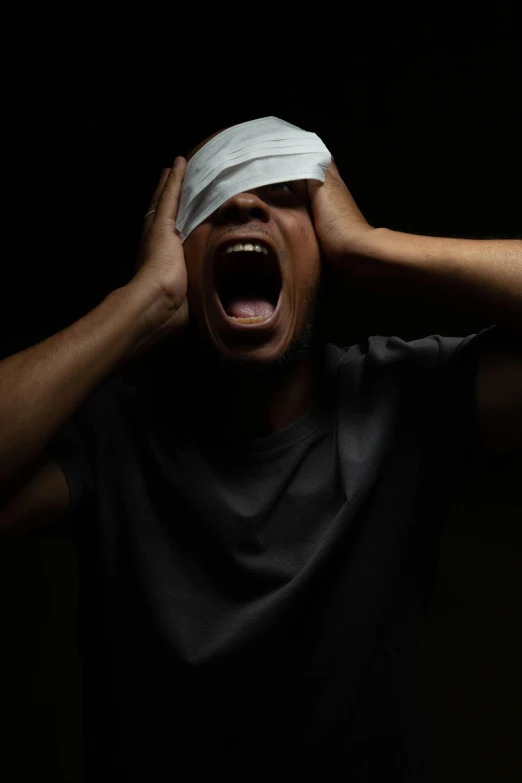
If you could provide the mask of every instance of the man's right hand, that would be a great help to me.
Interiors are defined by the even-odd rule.
[[[167,298],[172,314],[169,320],[167,331],[184,333],[188,325],[189,309],[187,298],[187,274],[182,244],[179,233],[175,226],[182,184],[187,164],[185,158],[177,157],[172,168],[164,170],[147,211],[156,210],[144,220],[144,229],[138,249],[135,267],[136,272],[130,283],[134,287],[138,286],[161,292]]]

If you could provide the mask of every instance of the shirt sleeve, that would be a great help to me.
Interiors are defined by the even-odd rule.
[[[49,450],[52,457],[57,461],[65,475],[69,487],[70,495],[69,513],[74,512],[84,508],[88,500],[92,498],[94,491],[92,473],[87,456],[87,447],[85,435],[85,423],[81,410],[68,421],[56,435],[49,445]]]
[[[505,344],[517,339],[506,328],[495,325],[463,338],[440,337],[440,365],[442,376],[442,388],[447,389],[447,394],[443,402],[446,406],[443,411],[447,418],[449,444],[454,451],[450,466],[455,479],[467,478],[474,472],[516,459],[521,451],[517,449],[505,454],[491,455],[485,448],[479,432],[477,413],[477,377],[478,359],[486,345]]]
[[[478,426],[476,393],[478,358],[486,345],[514,340],[513,335],[503,327],[494,324],[477,332],[463,337],[443,336],[436,334],[410,341],[405,341],[397,337],[387,338],[386,350],[399,359],[401,364],[404,359],[410,368],[415,367],[414,375],[423,379],[429,404],[429,414],[432,418],[433,446],[444,461],[451,481],[457,483],[467,479],[476,472],[517,456],[519,449],[506,455],[492,455],[487,452],[482,441]]]

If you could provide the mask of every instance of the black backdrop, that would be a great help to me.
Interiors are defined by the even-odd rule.
[[[215,26],[202,7],[189,20],[185,9],[172,19],[158,18],[158,8],[141,8],[144,26],[154,11],[154,35],[144,28],[130,31],[127,18],[90,20],[79,11],[75,20],[32,17],[12,31],[16,46],[4,84],[4,250],[0,296],[1,358],[33,344],[74,322],[130,277],[142,219],[162,168],[219,127],[273,114],[317,133],[325,141],[357,203],[370,223],[419,234],[477,237],[521,237],[521,71],[514,13],[497,5],[484,16],[457,20],[454,13],[390,11],[368,8],[362,20],[347,8],[305,10],[306,30],[294,20],[283,28],[278,8],[221,9],[221,25]],[[452,518],[442,555],[439,585],[427,631],[427,681],[433,721],[434,760],[439,781],[518,781],[522,768],[517,726],[522,726],[520,575],[522,563],[518,466],[493,472],[463,488],[449,512]],[[1,741],[0,773],[5,781],[81,781],[80,695],[73,625],[77,574],[67,522],[0,547],[2,642],[2,719],[9,726]],[[433,333],[464,336],[492,324],[483,314],[400,295],[353,296],[350,291],[336,290],[328,337],[342,346],[371,334],[398,334],[406,340]]]
[[[307,27],[306,39],[296,27],[269,26],[266,19],[214,29],[210,23],[195,36],[196,21],[155,28],[156,42],[124,28],[79,27],[60,43],[47,42],[34,53],[30,44],[20,56],[15,80],[6,83],[4,102],[8,140],[4,145],[4,185],[9,200],[3,218],[14,247],[4,256],[4,272],[1,356],[55,332],[97,304],[109,291],[128,280],[144,213],[162,169],[216,129],[260,116],[276,115],[323,137],[360,208],[371,224],[417,233],[475,237],[520,236],[520,140],[521,133],[520,62],[514,14],[497,6],[484,16],[457,21],[454,14],[419,16],[369,10],[356,21],[348,10],[342,31],[330,14]],[[414,301],[372,298],[353,313],[344,308],[332,335],[343,343],[350,335],[394,331],[407,336],[443,328],[457,334],[481,328],[484,319],[458,309],[453,312]],[[30,67],[21,68],[28,54]]]

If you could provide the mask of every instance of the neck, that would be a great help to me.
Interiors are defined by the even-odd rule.
[[[261,437],[280,431],[299,419],[310,410],[320,395],[321,363],[321,353],[318,346],[308,354],[285,366],[269,368],[266,372],[250,371],[240,368],[209,366],[202,363],[199,367],[194,395],[197,400],[197,412],[204,418],[205,426],[219,438],[236,439]]]

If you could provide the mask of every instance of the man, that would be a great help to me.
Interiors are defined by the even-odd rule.
[[[317,178],[287,180],[236,190],[205,216],[196,209],[194,227],[177,231],[192,161],[213,160],[212,150],[237,138],[239,125],[214,135],[163,173],[148,212],[134,278],[70,328],[0,363],[2,528],[8,536],[48,523],[73,509],[81,579],[79,625],[84,681],[87,780],[205,780],[219,774],[232,781],[430,781],[420,682],[420,628],[433,583],[441,516],[454,486],[466,473],[498,454],[517,453],[522,446],[522,250],[520,240],[474,241],[413,236],[367,225],[333,163]],[[408,343],[396,337],[369,337],[368,352],[321,343],[317,322],[323,264],[360,287],[394,285],[482,308],[497,325],[465,338],[431,336]],[[145,361],[159,345],[167,346],[160,366]]]
[[[224,438],[258,436],[282,429],[307,411],[318,394],[322,378],[320,367],[323,349],[319,324],[324,280],[320,247],[313,226],[306,180],[296,180],[289,183],[273,183],[238,194],[224,203],[190,233],[183,246],[188,278],[188,302],[191,315],[184,347],[184,363],[190,362],[191,369],[186,378],[191,390],[187,395],[195,404],[199,417],[204,417],[204,429]],[[237,264],[235,268],[268,265],[275,269],[274,253],[280,269],[282,294],[281,313],[276,324],[245,324],[247,328],[237,329],[239,318],[231,325],[214,301],[214,288],[208,278],[227,261]],[[166,179],[165,171],[145,222],[144,243],[146,248],[149,229],[153,219],[153,210]],[[253,249],[220,259],[223,251],[241,241]],[[191,151],[187,157],[187,162],[213,138],[223,131],[214,134]],[[262,246],[270,252],[270,257],[254,252]],[[230,269],[228,284],[237,277]],[[253,272],[252,285],[259,285]],[[211,378],[211,394],[206,383]]]

